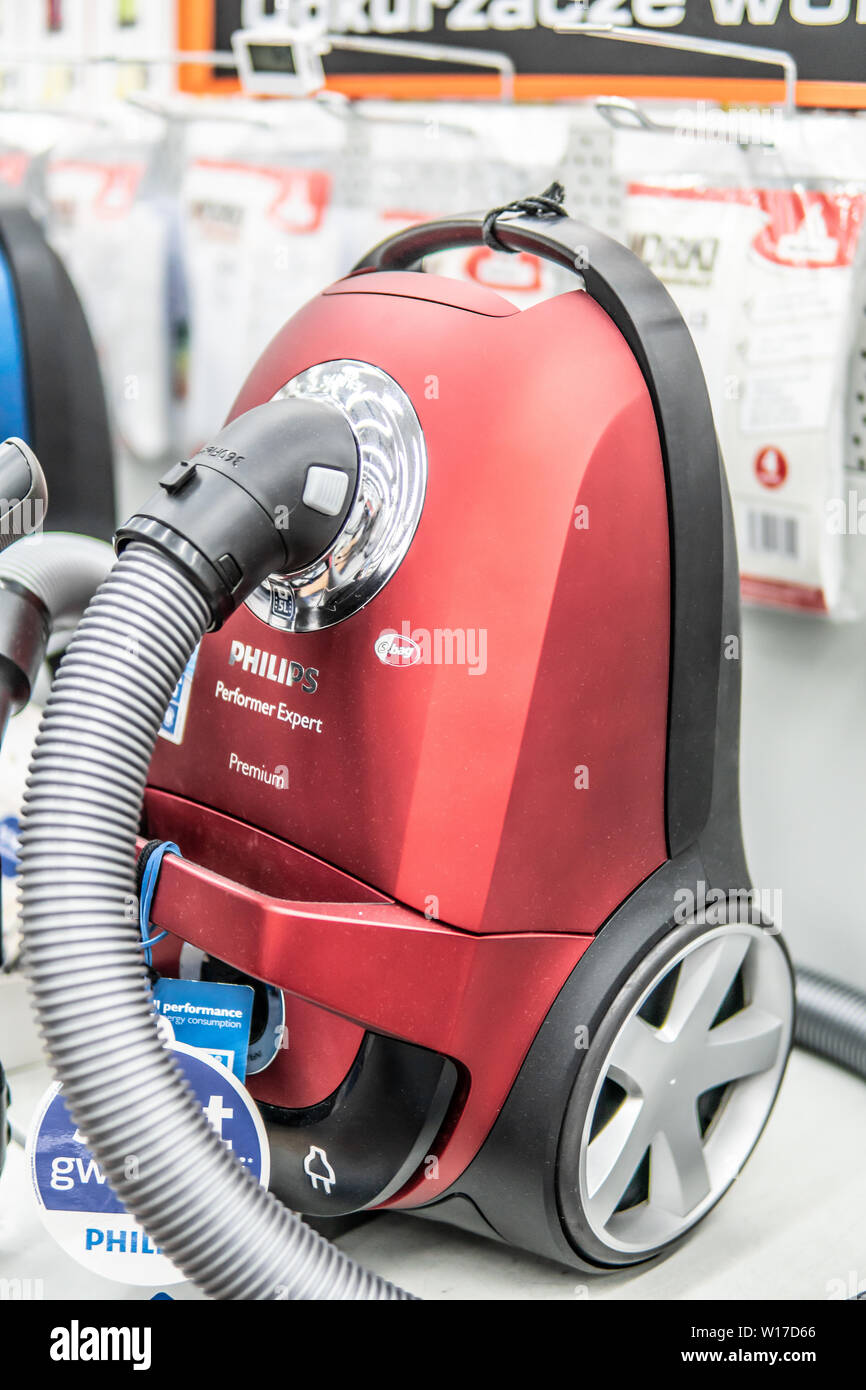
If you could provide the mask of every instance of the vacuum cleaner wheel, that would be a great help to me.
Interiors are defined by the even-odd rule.
[[[791,964],[779,936],[758,925],[734,922],[719,926],[689,924],[675,929],[639,962],[598,1029],[575,1081],[563,1123],[558,1161],[558,1194],[564,1223],[580,1252],[596,1263],[621,1266],[645,1260],[673,1245],[711,1209],[736,1178],[760,1136],[778,1092],[792,1041],[794,1000]]]

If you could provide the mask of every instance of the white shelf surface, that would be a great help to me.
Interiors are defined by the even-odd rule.
[[[639,1272],[590,1277],[443,1225],[398,1214],[379,1216],[343,1236],[339,1243],[361,1263],[428,1300],[760,1300],[825,1300],[866,1286],[866,1215],[862,1156],[866,1149],[866,1109],[859,1080],[795,1051],[777,1107],[755,1153],[731,1191],[685,1245],[667,1259]],[[45,1299],[145,1300],[158,1290],[112,1283],[85,1270],[60,1249],[42,1227],[21,1149],[13,1144],[0,1185],[0,1279],[41,1280]],[[23,1130],[51,1077],[41,1063],[13,1073],[13,1121]],[[167,1288],[175,1299],[200,1297],[190,1285]]]

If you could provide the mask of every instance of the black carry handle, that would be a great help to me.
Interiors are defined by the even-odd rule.
[[[545,194],[489,213],[458,215],[404,229],[377,245],[353,271],[417,269],[424,257],[446,250],[485,245],[512,253],[530,253],[580,274],[586,290],[619,329],[638,363],[648,387],[656,417],[667,484],[672,576],[671,654],[666,802],[668,848],[672,857],[695,842],[706,824],[711,806],[723,625],[723,560],[725,525],[723,468],[707,388],[695,347],[680,313],[664,286],[640,259],[619,242],[563,214],[555,187]]]

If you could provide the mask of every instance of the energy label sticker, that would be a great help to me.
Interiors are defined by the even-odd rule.
[[[118,1200],[68,1113],[59,1084],[52,1085],[44,1097],[28,1137],[27,1160],[43,1224],[60,1246],[82,1266],[108,1279],[137,1286],[163,1286],[184,1282],[184,1277]],[[176,1041],[171,1049],[213,1129],[264,1187],[269,1180],[269,1154],[263,1122],[254,1102],[235,1076],[216,1060]]]
[[[153,987],[154,1006],[162,1025],[170,1025],[169,1041],[183,1042],[214,1057],[231,1071],[242,1083],[245,1079],[255,991],[249,986],[213,982],[180,980],[163,977]]]

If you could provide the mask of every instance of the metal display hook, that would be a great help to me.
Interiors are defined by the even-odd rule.
[[[43,117],[55,117],[71,124],[77,123],[97,129],[107,129],[116,128],[116,119],[96,109],[84,110],[73,107],[54,107],[49,104],[42,104],[35,102],[26,103],[14,97],[0,96],[0,115]]]
[[[126,93],[123,99],[125,103],[150,115],[178,125],[202,122],[243,125],[275,133],[285,127],[288,114],[283,103],[239,103],[181,93],[160,94],[144,91]],[[431,121],[399,110],[392,114],[379,111],[373,113],[363,110],[360,103],[330,89],[322,89],[304,97],[299,95],[292,100],[312,103],[322,112],[346,125],[361,126],[389,124],[429,131]],[[436,131],[458,135],[477,142],[479,133],[470,125],[450,120],[443,120],[436,116]]]
[[[59,54],[32,49],[0,52],[0,70],[26,64],[46,64],[77,68],[100,66],[177,67],[201,65],[236,69],[243,91],[249,95],[315,97],[325,87],[326,77],[321,59],[336,50],[367,53],[491,69],[500,75],[500,101],[511,102],[514,96],[515,63],[503,52],[416,41],[328,33],[320,29],[294,29],[273,22],[256,29],[239,29],[231,36],[232,50],[176,50],[135,54]]]
[[[422,131],[429,134],[433,126],[437,134],[444,133],[462,137],[476,143],[480,141],[479,132],[472,126],[458,121],[412,115],[408,111],[398,110],[391,114],[378,110],[371,112],[364,110],[360,103],[338,92],[326,89],[313,94],[312,99],[326,112],[342,122],[358,127],[371,126],[383,127],[387,125]]]
[[[782,68],[784,84],[784,99],[776,104],[785,118],[796,115],[797,105],[796,94],[798,71],[794,57],[785,50],[747,45],[731,41],[705,39],[682,34],[610,25],[596,25],[589,23],[562,23],[555,26],[556,33],[579,35],[695,53],[713,57],[728,57]],[[683,135],[683,128],[656,119],[634,100],[616,97],[600,97],[595,102],[596,111],[615,129],[640,129],[654,133]],[[735,133],[735,143],[773,145],[773,141],[765,134],[742,130]]]
[[[159,94],[146,91],[133,91],[125,94],[123,98],[124,103],[155,117],[177,125],[201,122],[218,122],[247,125],[266,130],[274,130],[277,125],[276,119],[264,110],[257,112],[246,107],[239,109],[233,105],[228,106],[217,100],[210,101],[205,98],[189,96],[183,93]]]

